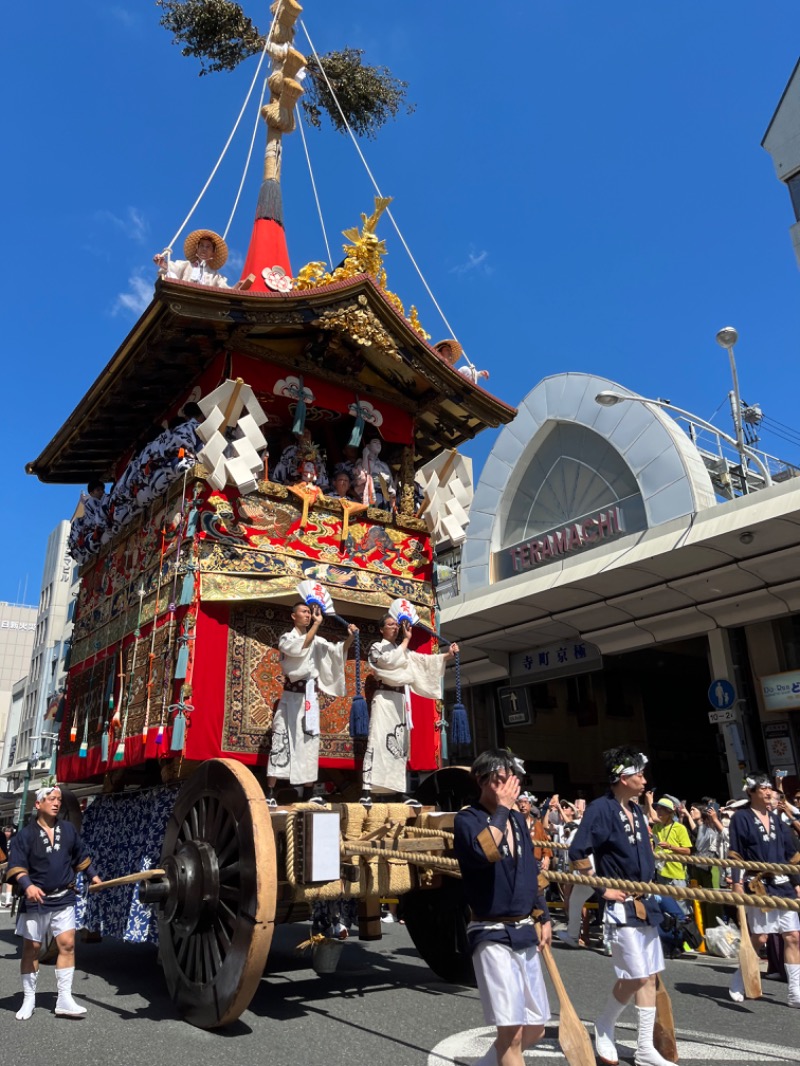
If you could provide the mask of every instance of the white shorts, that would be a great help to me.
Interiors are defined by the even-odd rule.
[[[753,934],[786,933],[800,930],[800,913],[793,911],[775,910],[763,911],[754,907],[747,907],[748,927]]]
[[[664,960],[661,942],[657,926],[645,925],[630,926],[607,923],[606,934],[611,944],[611,950],[617,979],[643,979],[664,970]]]
[[[30,909],[18,916],[16,934],[28,940],[40,943],[44,942],[48,933],[56,937],[67,931],[74,930],[76,926],[76,913],[74,904],[57,909],[48,909],[42,908]]]
[[[525,1025],[530,1026],[544,1025],[550,1019],[550,1009],[537,945],[516,951],[504,943],[485,941],[479,944],[473,955],[474,968],[486,1023],[496,1027]]]

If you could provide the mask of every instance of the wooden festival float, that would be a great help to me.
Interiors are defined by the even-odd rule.
[[[349,735],[350,706],[361,682],[368,700],[374,685],[366,657],[388,603],[404,597],[435,630],[433,551],[438,539],[462,535],[472,486],[456,448],[485,428],[510,422],[515,412],[457,371],[431,344],[416,318],[388,288],[376,225],[388,201],[379,199],[360,229],[346,231],[345,262],[331,273],[313,263],[292,275],[281,213],[280,152],[282,135],[292,129],[303,57],[291,47],[299,4],[277,0],[272,37],[265,172],[243,278],[233,289],[160,278],[152,301],[80,403],[28,471],[48,483],[114,482],[103,527],[84,519],[72,543],[82,565],[58,761],[59,781],[99,786],[83,824],[104,881],[132,873],[134,883],[88,897],[86,926],[130,941],[158,940],[167,985],[180,1015],[203,1029],[226,1025],[245,1011],[264,971],[275,922],[307,920],[316,901],[358,899],[360,936],[379,938],[380,897],[404,895],[407,926],[423,957],[446,979],[467,973],[462,915],[457,915],[446,831],[463,796],[464,772],[445,767],[446,716],[441,701],[414,698],[409,767],[423,776],[422,809],[377,802],[368,811],[358,801],[364,739]],[[299,580],[324,584],[340,613],[360,626],[360,660],[349,652],[346,700],[321,696],[321,776],[328,790],[326,808],[293,803],[270,812],[264,790],[272,714],[283,689],[277,638],[287,630]],[[398,489],[383,507],[333,498],[309,476],[292,485],[270,481],[271,467],[305,424],[310,462],[339,458],[347,441],[378,434]],[[192,456],[183,427],[157,435],[191,400],[200,403],[202,449]],[[433,654],[437,642],[417,629],[411,648]],[[342,640],[344,630],[327,617],[321,634]]]

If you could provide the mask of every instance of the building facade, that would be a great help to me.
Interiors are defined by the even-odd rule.
[[[0,788],[17,799],[32,792],[37,782],[50,774],[58,728],[54,718],[64,684],[74,601],[77,588],[77,569],[67,551],[67,539],[70,527],[69,522],[62,520],[50,535],[47,542],[38,610],[32,608],[34,616],[32,646],[26,667],[27,671],[23,695],[17,711],[9,717],[5,733],[5,747],[7,754],[3,762]]]
[[[0,746],[0,772],[6,761],[5,744],[6,731],[12,702],[12,691],[19,680],[25,677],[28,671],[35,638],[37,611],[36,607],[1,602],[0,607]]]
[[[800,484],[790,467],[770,473],[768,456],[743,469],[689,427],[689,433],[661,406],[591,374],[560,374],[544,380],[523,400],[517,419],[500,434],[477,485],[458,573],[458,594],[442,602],[441,631],[461,644],[465,699],[475,724],[476,744],[506,743],[522,756],[537,789],[596,795],[603,787],[600,751],[620,743],[638,744],[651,755],[651,779],[656,787],[691,800],[697,790],[723,798],[740,793],[743,768],[784,769],[794,784],[800,743],[800,584]]]

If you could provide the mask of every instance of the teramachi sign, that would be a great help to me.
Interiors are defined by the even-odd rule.
[[[626,533],[623,517],[619,507],[613,506],[561,527],[541,534],[504,550],[495,556],[499,572],[495,577],[499,579],[533,569],[558,557],[580,551]]]

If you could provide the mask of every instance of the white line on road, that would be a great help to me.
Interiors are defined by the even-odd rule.
[[[727,1035],[678,1030],[677,1035],[681,1064],[696,1062],[703,1064],[717,1061],[729,1063],[746,1062],[783,1062],[797,1064],[797,1047],[785,1047],[737,1039]],[[437,1044],[428,1055],[428,1066],[452,1066],[456,1063],[471,1059],[477,1060],[487,1052],[494,1038],[495,1030],[491,1027],[481,1027],[454,1034]],[[554,1029],[548,1025],[548,1032],[544,1040],[534,1048],[525,1052],[525,1061],[548,1060],[564,1061]],[[632,1060],[634,1047],[628,1040],[618,1041],[618,1046],[625,1057]],[[632,1030],[632,1026],[622,1025],[617,1028]]]

